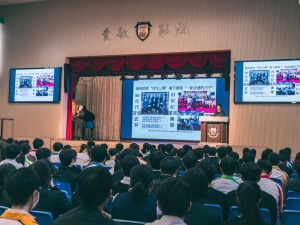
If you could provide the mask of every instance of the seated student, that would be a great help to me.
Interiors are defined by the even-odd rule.
[[[53,219],[55,219],[59,217],[59,215],[64,214],[66,211],[67,204],[69,203],[67,198],[59,189],[54,186],[52,177],[55,169],[54,168],[53,164],[49,161],[45,159],[41,159],[43,160],[39,160],[32,165],[32,169],[39,175],[41,182],[41,191],[39,197],[39,201],[37,205],[35,206],[34,210],[40,211],[44,211],[52,213]]]
[[[78,193],[82,204],[63,215],[58,218],[54,221],[54,225],[65,225],[69,224],[76,225],[91,224],[112,225],[116,225],[118,224],[110,220],[110,217],[107,213],[103,212],[103,208],[106,203],[111,197],[111,191],[113,183],[111,176],[107,169],[100,166],[90,167],[82,171],[78,179]]]
[[[229,211],[227,207],[226,199],[226,195],[224,193],[213,188],[212,188],[211,184],[215,177],[216,171],[214,164],[212,164],[209,160],[205,159],[207,160],[203,160],[198,163],[197,168],[201,168],[204,172],[205,173],[207,178],[208,190],[206,194],[206,195],[201,198],[201,201],[206,204],[216,204],[221,206],[223,213],[223,218],[226,219]]]
[[[90,148],[94,148],[95,146],[95,142],[91,140],[87,141],[87,147]]]
[[[153,171],[149,166],[145,165],[137,165],[131,170],[130,177],[130,188],[128,192],[118,194],[114,197],[111,208],[111,215],[113,219],[129,220],[133,221],[148,222],[153,222],[157,218],[156,213],[156,201],[155,197],[150,194],[151,190],[153,186]]]
[[[222,146],[223,147],[219,147],[217,150],[218,162],[218,164],[216,164],[217,174],[222,174],[221,170],[220,169],[220,163],[223,158],[227,157],[227,152],[226,148]]]
[[[177,175],[179,168],[179,164],[177,160],[173,157],[172,157],[168,156],[170,157],[165,157],[160,163],[160,168],[162,175],[158,179],[154,180],[154,183],[153,188],[151,192],[154,195],[156,195],[156,193],[159,187],[162,183],[165,180],[171,177],[177,177]]]
[[[229,146],[225,146],[226,152],[227,150],[227,155],[229,155],[232,151],[233,153],[232,147],[228,145]]]
[[[286,189],[285,187],[286,197],[289,190],[297,192],[300,192],[300,160],[298,160],[295,162],[294,169],[298,175],[299,176],[295,178],[290,180],[288,183]]]
[[[273,196],[275,199],[277,203],[277,206],[278,216],[280,216],[283,208],[283,203],[284,197],[282,189],[280,185],[270,179],[270,177],[272,170],[272,164],[269,162],[265,160],[258,160],[257,165],[261,168],[262,172],[261,176],[259,177],[261,178],[258,184],[260,186],[261,190]]]
[[[250,149],[250,153],[252,153],[254,157],[254,162],[257,163],[258,159],[257,161],[256,154],[256,149]]]
[[[68,182],[70,185],[71,189],[72,193],[73,193],[76,187],[77,180],[78,176],[78,174],[74,172],[71,168],[74,164],[76,160],[76,156],[73,150],[68,149],[64,149],[64,150],[60,152],[59,156],[61,163],[61,167],[60,167],[54,172],[53,179]]]
[[[268,158],[269,154],[273,153],[273,150],[272,149],[268,149],[268,148],[264,150],[261,154],[261,160],[265,160],[268,161]]]
[[[181,162],[179,170],[182,171],[186,171],[185,167],[183,165],[182,160],[183,158],[186,154],[187,153],[185,149],[181,148],[177,151],[176,155],[178,159],[179,157],[180,161],[180,164]]]
[[[39,148],[38,150],[37,148],[36,155],[36,159],[38,160],[45,159],[50,160],[51,154],[51,150],[47,148]]]
[[[189,211],[188,211],[184,217],[184,222],[187,224],[205,224],[216,225],[221,224],[221,220],[218,214],[215,210],[210,208],[206,206],[201,202],[201,198],[205,196],[208,190],[207,181],[206,175],[202,169],[198,168],[193,168],[189,170],[188,170],[186,174],[183,176],[183,181],[187,182],[190,186],[192,190],[192,205]]]
[[[243,164],[253,162],[255,162],[255,156],[250,152],[246,152],[248,153],[243,154],[242,158],[243,162]]]
[[[63,144],[60,142],[56,142],[53,144],[53,148],[54,152],[52,152],[50,159],[51,162],[54,163],[60,163],[59,157],[59,153],[61,152],[63,148]]]
[[[237,200],[239,203],[240,210],[240,214],[238,217],[228,220],[223,223],[223,225],[257,225],[266,225],[263,221],[260,214],[258,209],[261,199],[261,191],[259,185],[254,182],[248,181],[244,181],[246,182],[241,183],[238,188],[237,191]]]
[[[19,145],[17,144],[12,144],[8,146],[7,145],[6,152],[6,159],[0,162],[0,165],[7,164],[11,164],[16,167],[16,169],[22,168],[24,166],[21,164],[16,162],[16,158],[21,154],[21,149]]]
[[[65,149],[72,149],[72,146],[70,145],[66,145],[62,148]]]
[[[149,159],[151,167],[152,167],[154,176],[154,180],[158,179],[162,174],[160,170],[160,163],[165,157],[165,155],[161,152],[157,151],[157,152],[152,153],[149,155]]]
[[[272,165],[272,169],[271,178],[278,178],[282,180],[282,189],[284,190],[285,187],[289,179],[287,174],[278,167],[280,161],[279,160],[279,154],[277,153],[272,153],[268,155],[268,160]]]
[[[242,151],[243,155],[250,152],[250,149],[246,147],[246,149],[245,147]],[[244,162],[242,158],[240,160],[239,158],[239,163],[242,165]]]
[[[79,153],[77,155],[76,164],[78,164],[82,166],[86,166],[90,161],[89,153],[89,149],[91,152],[91,148],[89,148],[85,145],[81,147]]]
[[[208,158],[207,158],[210,162],[214,164],[216,168],[217,168],[219,164],[219,160],[216,156],[217,151],[216,148],[212,147],[206,147],[208,155]]]
[[[288,167],[293,169],[293,167],[295,163],[295,159],[291,157],[291,148],[287,147],[283,149],[287,160],[287,163],[286,164]]]
[[[116,149],[117,149],[121,152],[122,150],[123,152],[124,146],[122,143],[118,143],[117,145],[116,143],[116,147],[115,145]]]
[[[116,156],[119,152],[119,150],[115,148],[110,148],[112,149],[108,149],[110,150],[108,151],[110,159],[105,162],[105,166],[110,167],[114,167],[115,163],[115,158]]]
[[[287,174],[289,179],[290,179],[291,176],[294,170],[293,169],[293,168],[288,167],[287,164],[287,160],[285,155],[284,150],[280,150],[279,153],[279,162],[280,160],[278,167]]]
[[[36,172],[29,168],[20,168],[7,177],[6,184],[7,193],[10,198],[12,205],[12,207],[8,209],[1,215],[0,220],[0,225],[37,225],[37,223],[34,218],[34,217],[29,214],[29,210],[35,207],[39,200],[40,184],[40,179]]]
[[[124,172],[124,176],[122,180],[117,183],[113,185],[112,191],[112,195],[114,196],[118,193],[122,193],[127,192],[130,188],[130,173],[133,167],[136,165],[140,164],[139,160],[134,156],[126,156],[121,162],[122,171]]]
[[[104,163],[106,160],[107,153],[106,149],[99,146],[97,146],[93,148],[91,152],[91,162],[87,165],[87,169],[89,167],[95,166],[99,166],[104,167]]]
[[[220,164],[220,167],[223,175],[219,178],[212,181],[212,186],[213,188],[222,192],[226,194],[229,192],[238,188],[239,182],[236,181],[233,177],[233,175],[237,167],[237,162],[234,158],[230,157],[226,157],[224,158],[223,158]]]
[[[4,164],[0,166],[0,206],[11,207],[11,201],[8,195],[6,190],[6,186],[5,182],[8,175],[9,175],[17,169],[12,165],[10,164]]]
[[[192,168],[195,168],[198,161],[198,159],[196,155],[191,153],[189,153],[185,155],[182,160],[183,166],[185,167],[186,171],[187,171]]]
[[[27,157],[31,162],[35,162],[37,160],[36,157],[36,151],[37,149],[42,147],[44,145],[44,141],[42,139],[38,138],[36,138],[35,140],[34,138],[33,145],[33,149],[31,149],[27,156]]]
[[[26,167],[30,166],[32,163],[29,159],[28,161],[27,155],[29,152],[31,148],[29,144],[25,143],[21,143],[23,144],[20,144],[21,152],[20,156],[16,159],[17,163],[19,163]]]
[[[203,149],[201,148],[196,148],[193,153],[197,156],[199,162],[200,161],[203,159],[205,153]]]
[[[242,181],[251,181],[256,183],[260,180],[261,170],[259,166],[255,163],[253,162],[249,162],[251,163],[246,163],[241,166],[240,171]],[[266,192],[262,191],[261,192],[261,198],[263,200],[259,203],[259,207],[262,208],[266,208],[269,210],[271,218],[271,225],[275,225],[277,221],[277,203],[274,197]],[[228,207],[229,209],[233,206],[238,206],[237,197],[237,191],[235,190],[230,192],[226,196],[227,198]]]
[[[159,220],[157,220],[152,223],[146,223],[146,225],[186,225],[183,220],[186,213],[190,210],[191,206],[192,196],[192,192],[191,188],[187,183],[182,181],[182,180],[171,177],[171,178],[165,180],[161,185],[158,190],[156,195],[157,201],[157,205],[160,211],[162,211],[163,217]]]

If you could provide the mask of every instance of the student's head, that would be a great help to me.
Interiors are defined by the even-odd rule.
[[[91,148],[93,148],[95,146],[95,142],[90,140],[90,141],[87,142],[87,146]]]
[[[240,224],[262,224],[262,220],[258,209],[261,199],[261,191],[259,186],[256,182],[250,181],[246,181],[242,183],[238,186],[237,193],[237,199],[239,204],[241,216],[241,220]]]
[[[21,150],[23,154],[24,155],[28,154],[31,148],[31,146],[27,143],[22,143],[20,146]]]
[[[76,156],[74,152],[72,151],[74,150],[69,149],[66,149],[62,150],[59,154],[59,158],[61,162],[61,165],[64,166],[71,166],[75,163],[76,159]]]
[[[198,199],[204,197],[207,193],[208,189],[208,185],[207,178],[205,173],[202,169],[198,168],[193,168],[189,170],[188,170],[184,176],[183,177],[183,181],[187,182],[190,186],[192,190],[193,199]]]
[[[123,161],[121,160],[123,159],[127,156],[135,156],[135,154],[134,150],[133,150],[129,148],[125,149],[121,152],[119,157],[119,161]]]
[[[53,150],[56,152],[58,152],[62,150],[63,148],[63,144],[60,142],[55,142],[53,145]]]
[[[279,163],[279,154],[277,153],[271,153],[270,155],[269,153],[268,160],[273,166],[277,166]]]
[[[250,149],[246,147],[245,149],[244,147],[242,151],[244,156],[245,152],[246,153],[250,152]]]
[[[124,158],[121,162],[121,167],[124,173],[124,177],[125,176],[129,177],[131,171],[134,166],[140,164],[139,160],[134,156],[128,156]]]
[[[198,160],[204,159],[203,158],[204,154],[204,150],[201,148],[196,148],[193,153],[197,156]]]
[[[93,148],[91,154],[91,161],[96,162],[102,163],[103,162],[106,160],[107,152],[107,150],[106,149],[99,146],[97,146]]]
[[[262,174],[270,175],[272,171],[272,164],[269,162],[265,160],[258,160],[257,163],[257,165],[261,168]]]
[[[291,155],[291,148],[287,147],[283,149],[286,157],[288,161],[290,161]]]
[[[166,152],[166,145],[165,144],[161,144],[160,147],[160,149],[159,150],[164,153]],[[171,151],[170,150],[170,152],[171,152]]]
[[[188,153],[190,154],[187,154],[184,156],[182,160],[183,164],[187,171],[188,170],[192,168],[195,168],[198,161],[198,159],[196,155],[194,154]]]
[[[78,152],[82,153],[89,147],[85,144],[82,144],[80,147],[80,151]]]
[[[222,159],[220,164],[221,170],[224,175],[227,175],[232,176],[236,170],[237,166],[237,162],[234,158],[228,157],[226,157]]]
[[[189,152],[187,151],[192,150],[192,147],[191,146],[186,144],[187,145],[185,145],[181,148],[185,149],[186,152]]]
[[[9,144],[10,144],[14,143],[14,139],[13,138],[9,138],[5,141]]]
[[[20,155],[21,151],[21,147],[17,144],[12,144],[8,146],[7,145],[6,152],[6,158],[11,159],[15,159]]]
[[[51,155],[51,150],[47,148],[39,148],[38,150],[37,148],[36,155],[37,160],[45,159],[49,159],[49,158]]]
[[[298,160],[295,162],[294,169],[298,175],[299,177],[300,175],[300,160]]]
[[[153,172],[151,168],[149,166],[145,165],[137,165],[132,168],[132,169],[130,173],[130,187],[132,188],[130,193],[130,197],[134,205],[138,205],[141,204],[145,197],[150,194],[151,191],[153,186]]]
[[[8,195],[10,198],[13,207],[14,206],[18,206],[22,207],[26,205],[28,205],[30,209],[34,207],[37,203],[39,198],[40,183],[40,179],[37,173],[30,168],[21,168],[17,170],[16,170],[9,175],[7,176],[6,183],[6,188]]]
[[[44,141],[42,139],[38,138],[36,138],[35,140],[34,138],[33,144],[33,148],[36,149],[37,149],[43,146],[44,145]]]
[[[221,160],[227,156],[227,151],[225,147],[220,147],[217,149],[218,157],[220,160]]]
[[[108,199],[110,199],[111,195],[111,190],[113,185],[113,181],[111,175],[107,169],[102,167],[96,166],[94,167],[89,167],[83,170],[80,174],[78,178],[78,190],[81,202],[88,205],[101,206],[105,204]]]
[[[116,145],[116,149],[119,149],[117,150],[122,151],[124,147],[123,144],[119,143],[117,144]]]
[[[226,148],[227,154],[231,154],[229,153],[233,152],[232,148],[233,147],[229,146],[224,147]]]
[[[32,168],[39,176],[41,181],[41,185],[48,185],[50,182],[52,178],[53,172],[54,174],[55,169],[53,165],[49,160],[43,159],[42,160],[36,161],[36,162],[32,164]]]
[[[261,159],[264,160],[268,160],[269,153],[270,154],[274,151],[272,149],[268,149],[268,148],[264,150],[261,155]]]
[[[119,152],[119,150],[115,148],[111,148],[111,150],[110,148],[108,152],[110,157],[116,156]]]
[[[202,169],[206,175],[208,184],[210,184],[215,177],[216,171],[215,165],[210,162],[210,160],[202,160],[198,163],[197,168],[198,168]]]
[[[163,215],[174,216],[182,218],[190,208],[191,207],[192,193],[191,187],[185,182],[179,179],[178,179],[171,177],[162,182],[162,183],[158,189],[156,194],[157,204],[160,210],[162,211]]]
[[[246,153],[242,155],[244,156],[242,158],[244,163],[255,162],[255,158],[253,154],[249,152]]]
[[[5,183],[7,176],[16,170],[15,166],[14,166],[11,164],[4,164],[0,166],[0,196],[1,198],[2,190],[6,190]]]
[[[72,146],[70,145],[66,145],[62,148],[65,149],[72,149]]]
[[[212,147],[208,147],[207,150],[208,155],[211,156],[215,156],[217,151],[216,152],[216,148]]]
[[[149,157],[150,163],[153,170],[160,170],[160,164],[161,160],[165,158],[165,155],[161,152],[157,151],[155,152],[150,154]]]
[[[242,165],[240,169],[241,179],[244,181],[249,181],[258,182],[260,180],[260,176],[262,172],[260,166],[253,162],[249,162]]]
[[[279,154],[279,159],[280,163],[281,163],[285,164],[287,160],[285,154]]]
[[[177,160],[173,157],[169,156],[170,157],[165,157],[165,158],[161,160],[160,164],[160,168],[163,175],[168,175],[172,176],[177,175],[177,171],[178,171],[180,165],[179,164]]]
[[[295,161],[300,160],[300,152],[299,152],[296,154]]]
[[[187,152],[186,151],[185,149],[181,148],[177,151],[177,155],[179,158],[183,158]]]
[[[130,146],[131,149],[135,150],[139,150],[139,145],[135,143],[131,143]]]
[[[256,149],[251,149],[250,152],[251,153],[255,156],[253,157],[256,158]]]
[[[234,158],[235,160],[239,160],[239,154],[236,152],[232,152],[228,154],[228,156]]]

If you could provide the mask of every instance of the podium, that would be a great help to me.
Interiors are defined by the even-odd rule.
[[[229,119],[228,117],[212,116],[200,116],[198,121],[201,121],[201,142],[205,142],[224,143],[228,143],[228,141],[227,128]]]

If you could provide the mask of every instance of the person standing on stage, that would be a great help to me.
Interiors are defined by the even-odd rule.
[[[75,121],[74,134],[74,138],[75,140],[79,138],[81,140],[82,140],[82,136],[83,124],[84,120],[83,119],[85,111],[84,113],[83,108],[83,106],[81,105],[79,105],[79,107],[75,114]]]
[[[221,105],[218,104],[217,107],[217,111],[212,115],[215,116],[225,116],[224,110],[223,112],[222,109]]]

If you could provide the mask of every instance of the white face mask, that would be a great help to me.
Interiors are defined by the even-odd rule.
[[[33,205],[32,205],[31,209],[34,209],[38,203],[39,201],[39,192],[37,192],[37,198]]]

